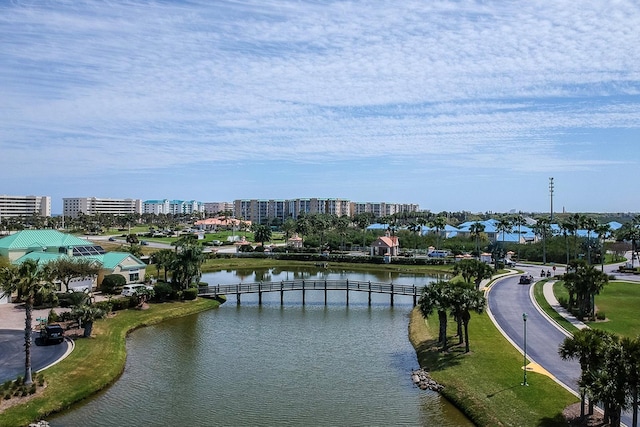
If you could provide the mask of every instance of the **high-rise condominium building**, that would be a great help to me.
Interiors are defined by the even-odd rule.
[[[20,196],[0,195],[0,219],[4,217],[14,217],[29,216],[35,214],[45,217],[51,217],[51,198],[48,196]]]
[[[119,215],[136,214],[142,214],[142,201],[139,199],[114,199],[89,197],[87,198],[63,198],[63,215],[66,217],[76,217],[80,212],[86,215],[107,214]]]
[[[205,207],[204,203],[193,200],[189,201],[161,199],[163,200],[147,200],[142,203],[142,213],[159,214],[180,214],[205,213]]]

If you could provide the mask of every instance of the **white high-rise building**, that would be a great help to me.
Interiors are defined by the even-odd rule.
[[[51,217],[51,198],[48,196],[20,196],[0,195],[0,219],[4,217],[14,217],[29,216],[35,214],[45,217]]]
[[[107,214],[119,215],[136,214],[142,214],[142,201],[139,199],[117,199],[88,197],[89,198],[63,198],[63,216],[75,218],[81,212],[86,215]]]

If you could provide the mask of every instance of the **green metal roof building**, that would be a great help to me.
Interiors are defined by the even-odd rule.
[[[84,239],[68,234],[62,233],[56,230],[24,230],[0,239],[0,256],[8,258],[11,263],[18,265],[28,259],[37,260],[41,265],[62,257],[85,257],[96,261],[103,267],[93,285],[98,287],[105,275],[112,274],[120,274],[126,279],[127,283],[138,283],[144,280],[146,264],[138,258],[127,252],[106,252],[102,247]]]

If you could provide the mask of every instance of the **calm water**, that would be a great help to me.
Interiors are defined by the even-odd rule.
[[[366,426],[413,425],[454,426],[471,425],[458,411],[435,393],[414,388],[410,379],[410,371],[418,366],[415,353],[407,337],[408,314],[413,306],[411,297],[396,297],[394,308],[389,307],[388,296],[372,295],[373,305],[369,308],[366,293],[350,292],[350,307],[345,306],[345,292],[331,291],[325,307],[323,291],[307,291],[305,307],[301,305],[301,292],[285,292],[285,304],[281,307],[279,293],[263,295],[263,306],[257,306],[257,295],[243,296],[241,305],[237,306],[233,297],[219,309],[137,330],[127,342],[128,356],[125,373],[115,385],[78,409],[49,421],[54,426],[183,426],[263,426],[286,425]],[[236,277],[237,271],[204,275],[203,281],[211,283],[233,283],[227,274]],[[428,283],[432,278],[392,277],[395,283]],[[355,273],[348,277],[355,280],[386,281],[364,273]],[[256,273],[276,281],[288,273],[270,271]],[[325,271],[317,273],[309,271],[287,274],[340,275],[346,273]],[[254,271],[249,278],[244,281],[256,281]]]

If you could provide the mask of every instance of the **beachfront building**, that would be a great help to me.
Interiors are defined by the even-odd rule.
[[[222,214],[226,213],[231,215],[229,216],[234,216],[234,202],[204,202],[204,209],[205,213],[209,216],[213,216],[218,214]]]
[[[419,212],[419,205],[415,204],[405,204],[381,202],[352,202],[351,215],[355,215],[367,213],[372,213],[375,217],[390,216],[398,213],[409,212]]]
[[[75,218],[81,213],[85,215],[109,214],[114,215],[142,214],[142,201],[139,199],[117,199],[107,198],[85,197],[78,197],[76,198],[63,198],[63,216],[68,217]]]
[[[193,200],[186,201],[182,200],[176,200],[162,199],[160,200],[147,200],[142,203],[142,213],[159,215],[160,214],[186,215],[197,214],[205,214],[205,204],[201,202]]]
[[[48,196],[22,196],[0,195],[0,219],[10,217],[24,217],[34,215],[38,215],[44,217],[51,217],[51,198]]]

